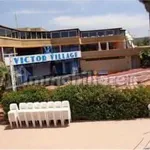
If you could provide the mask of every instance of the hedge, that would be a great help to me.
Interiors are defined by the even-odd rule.
[[[50,99],[50,94],[49,89],[48,91],[45,87],[39,86],[28,86],[30,87],[26,87],[18,91],[14,92],[8,92],[4,93],[2,99],[1,103],[5,112],[7,113],[9,110],[9,106],[11,103],[15,103],[19,104],[21,102],[36,102],[49,101]]]
[[[119,90],[121,89],[112,88],[111,86],[101,85],[67,85],[69,86],[62,87],[52,91],[49,91],[43,87],[29,87],[19,91],[15,92],[13,92],[5,93],[2,98],[2,104],[6,113],[9,109],[9,104],[13,102],[19,103],[22,102],[48,101],[53,100],[51,101],[56,101],[69,100],[71,108],[73,121],[80,120],[111,120],[130,119],[148,117],[148,111],[147,107],[150,102],[150,89],[148,89],[144,87],[140,87],[133,89]]]

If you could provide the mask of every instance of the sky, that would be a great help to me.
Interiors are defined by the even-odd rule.
[[[48,30],[53,30],[73,28],[78,28],[81,30],[95,29],[99,29],[112,28],[121,27],[128,30],[133,37],[149,36],[149,31],[148,14],[145,10],[143,5],[137,0],[37,0],[0,0],[0,24],[3,25],[16,28],[18,23],[18,28],[25,27],[42,27]],[[17,19],[17,24],[15,20],[15,15]]]

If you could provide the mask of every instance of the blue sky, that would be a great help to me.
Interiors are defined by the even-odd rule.
[[[134,36],[148,36],[149,32],[148,25],[148,15],[145,10],[142,4],[137,1],[139,0],[37,0],[39,1],[33,0],[4,0],[0,2],[0,24],[5,25],[11,27],[16,27],[15,18],[15,14],[17,15],[18,25],[20,27],[41,27],[45,28],[49,30],[53,30],[69,28],[79,28],[82,30],[93,29],[97,29],[117,27],[122,27],[126,29]]]

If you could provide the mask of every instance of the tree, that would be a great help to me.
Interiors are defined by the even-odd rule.
[[[8,69],[3,62],[0,62],[0,90],[1,90],[5,89],[6,85],[6,82],[8,78],[9,70]]]
[[[147,12],[150,13],[150,0],[138,0],[142,3],[143,3]]]
[[[135,39],[135,45],[140,46],[148,46],[149,44],[149,38],[147,37],[143,37],[145,38],[139,38]]]
[[[140,54],[141,61],[142,67],[150,67],[150,49],[145,49],[141,51]]]

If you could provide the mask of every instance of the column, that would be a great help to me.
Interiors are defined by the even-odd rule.
[[[101,44],[102,43],[98,42],[98,51],[99,51],[103,50],[101,48]]]
[[[63,60],[62,64],[63,70],[63,74],[67,73],[66,72],[65,66],[65,62]]]
[[[2,60],[3,62],[4,60],[4,48],[2,46],[1,48]]]
[[[79,43],[79,47],[78,48],[80,52],[81,50],[81,45]]]
[[[106,45],[106,50],[109,50],[109,42],[107,42]]]
[[[16,48],[14,46],[13,49],[14,56],[16,56]]]
[[[62,52],[61,45],[59,45],[59,52]]]

